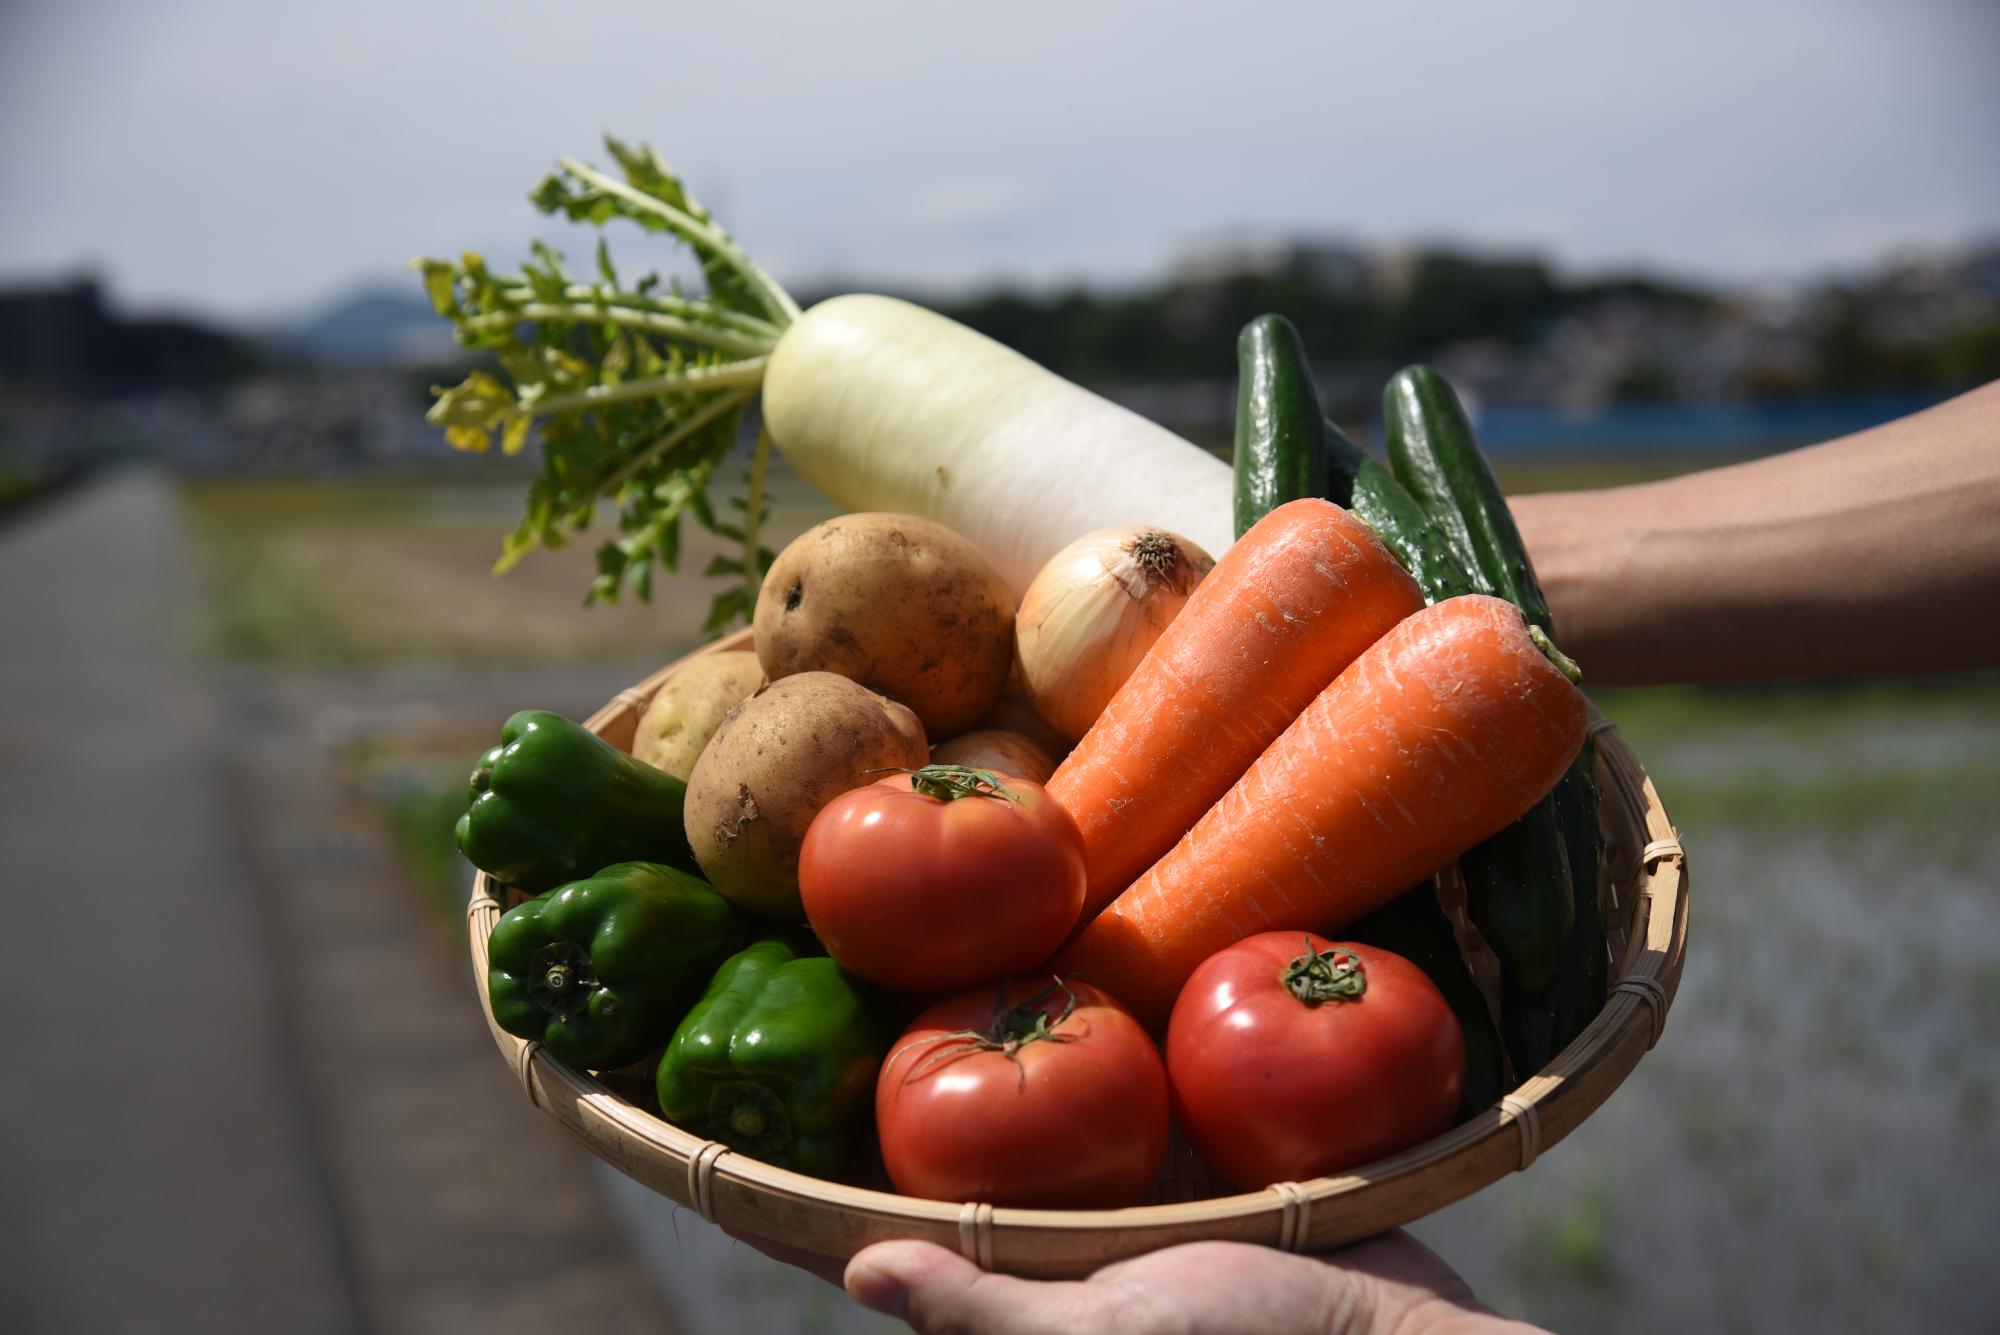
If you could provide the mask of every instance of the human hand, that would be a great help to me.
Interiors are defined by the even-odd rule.
[[[1400,1231],[1320,1257],[1303,1257],[1249,1244],[1211,1242],[1180,1245],[1107,1266],[1080,1282],[1042,1282],[986,1272],[945,1248],[910,1240],[877,1244],[858,1253],[845,1268],[845,1288],[858,1303],[908,1321],[918,1332],[978,1332],[984,1335],[1055,1335],[1116,1330],[1122,1335],[1208,1335],[1226,1332],[1310,1331],[1341,1335],[1375,1332],[1523,1332],[1534,1328],[1499,1318],[1477,1301],[1461,1278],[1430,1250]]]

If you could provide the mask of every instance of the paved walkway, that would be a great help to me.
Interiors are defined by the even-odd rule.
[[[0,1256],[0,1325],[21,1332],[496,1332],[572,1326],[603,1332],[670,1330],[672,1320],[582,1171],[582,1157],[521,1100],[468,1001],[461,956],[439,946],[337,773],[276,693],[222,688],[176,650],[191,572],[169,483],[131,472],[80,490],[0,532],[0,894],[4,892],[8,1035],[0,1056],[0,1210],[10,1222]]]

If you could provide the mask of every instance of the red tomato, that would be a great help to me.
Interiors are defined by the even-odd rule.
[[[1174,1115],[1191,1145],[1217,1173],[1243,1191],[1282,1181],[1301,1181],[1360,1165],[1421,1142],[1447,1129],[1461,1096],[1466,1060],[1463,1034],[1442,995],[1417,966],[1388,951],[1295,932],[1270,932],[1252,936],[1210,957],[1189,977],[1170,1018],[1166,1051]],[[1316,984],[1329,998],[1310,1005],[1292,990]],[[1310,975],[1294,984],[1287,974]]]
[[[1063,942],[1081,910],[1086,878],[1082,838],[1073,820],[1037,783],[960,767],[930,766],[914,775],[902,774],[845,793],[820,810],[807,830],[799,860],[799,891],[811,925],[831,956],[850,972],[885,985],[917,992],[948,991],[1033,970]]]
[[[1084,984],[1037,980],[969,991],[933,1007],[915,1021],[893,1048],[878,1077],[876,1114],[883,1161],[899,1192],[925,1198],[1033,1208],[1115,1208],[1141,1203],[1159,1171],[1169,1138],[1166,1075],[1154,1045],[1135,1019],[1111,998]]]

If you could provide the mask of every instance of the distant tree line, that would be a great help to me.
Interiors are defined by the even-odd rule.
[[[1642,274],[1572,279],[1535,257],[1494,257],[1434,249],[1388,258],[1341,251],[1346,267],[1313,262],[1326,252],[1301,243],[1281,262],[1174,275],[1124,290],[1032,291],[1007,287],[960,296],[910,295],[1075,380],[1100,385],[1232,380],[1237,332],[1254,316],[1277,311],[1296,324],[1315,363],[1341,371],[1351,390],[1406,362],[1434,359],[1474,345],[1503,350],[1504,374],[1522,378],[1530,398],[1575,370],[1576,343],[1604,337],[1619,344],[1590,371],[1613,402],[1667,402],[1698,380],[1710,397],[1763,398],[1902,390],[1938,391],[2000,378],[2000,244],[1928,276],[1888,265],[1872,277],[1808,293],[1781,316],[1751,312],[1743,295]],[[97,281],[85,278],[46,287],[0,292],[0,388],[83,397],[222,386],[263,370],[312,375],[320,364],[301,346],[182,319],[127,319],[108,304]],[[353,338],[375,337],[377,351],[347,349],[340,364],[398,366],[410,372],[416,402],[425,384],[450,369],[412,367],[390,339],[412,314],[376,299]]]
[[[1823,295],[1823,316],[1815,335],[1814,372],[1809,389],[1845,388],[1850,390],[1953,389],[2000,379],[2000,303],[1982,319],[1976,318],[1927,336],[1899,338],[1885,336],[1869,316],[1870,300],[1865,292],[1843,286]]]
[[[1437,251],[1415,255],[1394,283],[1329,285],[1304,265],[1193,281],[1173,280],[1113,293],[1078,287],[1045,295],[1009,288],[929,304],[1071,378],[1090,383],[1232,376],[1236,333],[1250,318],[1275,310],[1295,323],[1316,362],[1397,365],[1431,358],[1452,345],[1484,340],[1531,352],[1563,321],[1617,305],[1657,324],[1669,346],[1727,323],[1739,299],[1728,293],[1640,274],[1569,280],[1535,259],[1494,259]],[[2000,299],[1985,302],[1985,315],[1933,330],[1887,334],[1878,329],[1879,294],[1861,285],[1815,293],[1791,337],[1799,352],[1778,367],[1748,360],[1730,388],[1731,398],[1951,388],[2000,377]],[[1668,401],[1678,396],[1678,381],[1660,362],[1641,357],[1612,379],[1613,396],[1622,402]]]
[[[1489,338],[1526,345],[1567,313],[1607,297],[1623,295],[1693,312],[1708,309],[1716,300],[1704,291],[1637,278],[1566,284],[1538,261],[1488,261],[1441,253],[1422,256],[1394,289],[1379,292],[1329,289],[1310,272],[1297,269],[1157,285],[1120,293],[1094,293],[1080,288],[1045,298],[1006,290],[942,305],[943,311],[1067,375],[1082,379],[1232,375],[1236,334],[1251,318],[1275,310],[1294,322],[1316,360],[1416,360],[1458,339]]]

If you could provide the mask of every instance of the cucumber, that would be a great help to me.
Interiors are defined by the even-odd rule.
[[[1522,819],[1460,855],[1458,862],[1467,888],[1467,913],[1501,962],[1503,979],[1534,995],[1542,993],[1551,985],[1574,928],[1574,893],[1564,842],[1552,795],[1540,800]],[[1540,1068],[1530,1065],[1519,1071],[1524,1076]]]
[[[1384,441],[1394,474],[1440,526],[1482,591],[1513,602],[1533,625],[1553,636],[1550,613],[1501,488],[1474,440],[1468,420],[1448,381],[1430,367],[1414,366],[1395,374],[1384,391]]]
[[[1604,1006],[1609,966],[1604,932],[1600,852],[1601,838],[1595,829],[1583,837],[1573,804],[1588,801],[1594,828],[1597,794],[1594,779],[1574,768],[1557,787],[1556,801],[1573,875],[1575,915],[1571,934],[1560,955],[1549,986],[1539,992],[1529,992],[1503,973],[1501,1008],[1504,1044],[1516,1070],[1525,1074],[1542,1069],[1585,1028]]]
[[[1347,507],[1374,531],[1416,580],[1429,603],[1478,590],[1471,576],[1456,555],[1446,535],[1389,469],[1359,448],[1331,422],[1327,428],[1335,462],[1335,479],[1347,479],[1346,496],[1328,496]]]
[[[1431,979],[1450,1006],[1465,1036],[1467,1064],[1462,1100],[1455,1121],[1461,1122],[1494,1104],[1505,1091],[1500,1039],[1485,999],[1465,965],[1449,921],[1438,904],[1433,883],[1425,881],[1345,928],[1343,938],[1387,949],[1412,961]]]
[[[1575,914],[1571,936],[1560,955],[1550,985],[1541,996],[1525,996],[1504,1009],[1524,1017],[1519,1025],[1510,1021],[1509,1049],[1519,1070],[1539,1070],[1586,1027],[1602,1008],[1607,992],[1609,965],[1604,934],[1603,899],[1607,877],[1602,858],[1603,839],[1598,819],[1600,795],[1594,776],[1594,745],[1587,740],[1577,760],[1556,787],[1553,797],[1571,874]],[[1527,1065],[1510,1031],[1523,1026],[1539,1038],[1529,1057],[1539,1054],[1539,1060]]]
[[[1382,395],[1382,433],[1392,471],[1443,531],[1483,593],[1506,599],[1547,636],[1557,634],[1545,599],[1501,486],[1472,437],[1472,427],[1448,380],[1427,366],[1411,366],[1393,375]]]
[[[1587,743],[1584,753],[1556,788],[1519,823],[1460,858],[1468,889],[1468,911],[1502,963],[1502,1026],[1518,1073],[1538,1071],[1593,1018],[1604,999],[1604,943],[1598,895],[1598,801]],[[1430,368],[1417,366],[1393,376],[1384,393],[1385,441],[1393,470],[1449,539],[1479,588],[1518,605],[1530,624],[1552,635],[1552,617],[1502,491],[1474,441],[1468,421],[1448,381]]]
[[[1281,315],[1263,315],[1244,325],[1238,340],[1239,381],[1234,458],[1234,524],[1238,538],[1269,511],[1294,499],[1325,496],[1329,486],[1330,454],[1326,437],[1326,424],[1303,344],[1294,326]]]
[[[1238,538],[1271,509],[1300,497],[1318,496],[1346,507],[1369,526],[1418,582],[1429,603],[1479,588],[1454,554],[1450,540],[1388,468],[1362,450],[1323,414],[1305,348],[1294,326],[1282,316],[1268,313],[1245,324],[1238,339],[1239,382],[1234,455],[1234,523]]]

